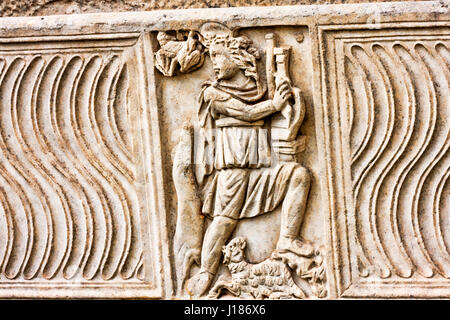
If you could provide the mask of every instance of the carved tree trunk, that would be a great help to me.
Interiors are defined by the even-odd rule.
[[[183,286],[188,276],[193,263],[200,264],[200,255],[202,242],[203,228],[203,217],[201,214],[201,200],[197,191],[192,162],[193,129],[190,124],[184,124],[182,131],[180,141],[176,147],[174,158],[173,171],[173,178],[178,200],[178,212],[174,242],[174,251],[175,257],[177,281],[177,290],[179,294],[183,294]]]

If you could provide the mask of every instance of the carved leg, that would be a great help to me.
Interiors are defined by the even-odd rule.
[[[222,254],[222,248],[231,235],[235,228],[238,221],[230,218],[218,216],[214,218],[205,235],[203,243],[201,259],[201,269],[199,273],[189,280],[188,285],[188,290],[191,295],[196,296],[200,296],[204,294],[210,285],[213,278],[217,271]]]
[[[287,299],[291,297],[287,294],[283,292],[275,292],[271,293],[268,297],[268,299],[272,300]]]
[[[178,61],[178,60],[174,58],[170,62],[169,72],[168,72],[170,76],[173,76],[175,73],[175,69],[177,65]]]
[[[235,284],[236,283],[233,283],[231,279],[227,279],[222,275],[210,291],[207,298],[218,299],[223,290],[227,290],[228,291],[235,296],[239,296],[239,291]]]
[[[291,252],[303,256],[310,256],[313,254],[314,250],[312,246],[297,239],[304,216],[306,207],[310,184],[310,176],[308,171],[303,167],[299,166],[294,169],[285,198],[282,205],[281,218],[281,224],[280,237],[277,246],[277,250],[280,252]]]
[[[214,284],[214,285],[210,291],[209,290],[208,298],[212,299],[216,299],[219,297],[222,290],[228,283],[228,282],[221,278]]]

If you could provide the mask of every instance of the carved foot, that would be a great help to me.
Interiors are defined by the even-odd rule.
[[[291,252],[296,254],[300,256],[309,257],[311,257],[314,253],[314,248],[311,244],[304,242],[301,241],[297,239],[289,238],[280,236],[280,238],[277,245],[277,251],[281,253],[287,252]]]
[[[214,276],[210,273],[205,271],[201,271],[203,272],[198,273],[189,280],[187,284],[187,291],[190,296],[197,298],[205,294]]]

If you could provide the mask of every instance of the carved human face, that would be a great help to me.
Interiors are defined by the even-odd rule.
[[[220,44],[213,44],[210,48],[210,56],[213,64],[213,68],[215,72],[217,79],[222,80],[227,80],[233,78],[240,70],[236,63],[232,59],[228,50],[224,45]]]

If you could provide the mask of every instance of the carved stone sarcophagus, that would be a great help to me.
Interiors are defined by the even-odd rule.
[[[179,10],[17,18],[0,18],[0,298],[84,297],[89,298],[162,298],[328,299],[347,298],[450,298],[450,108],[449,104],[450,54],[450,16],[446,3],[430,1],[426,2]]]

